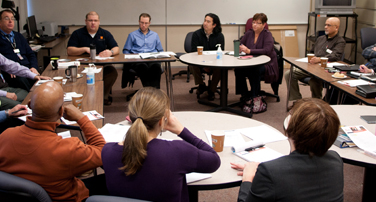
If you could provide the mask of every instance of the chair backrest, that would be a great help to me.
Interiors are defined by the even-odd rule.
[[[98,195],[94,195],[87,198],[86,202],[147,202],[143,200],[141,200],[128,198],[122,197],[112,196]]]
[[[253,18],[249,18],[247,21],[245,27],[246,25],[245,32],[246,32],[251,29],[253,29],[252,26]],[[265,29],[269,30],[268,29],[268,25],[269,24],[265,23]]]
[[[360,30],[361,44],[362,49],[364,49],[368,47],[369,46],[376,44],[376,28],[363,28]]]
[[[3,196],[7,198],[16,198],[19,200],[20,197],[22,197],[28,201],[32,199],[36,199],[41,202],[52,202],[52,201],[50,197],[44,189],[39,185],[33,182],[16,176],[11,174],[0,171],[0,191]],[[12,201],[16,201],[18,200],[14,200]]]
[[[194,32],[189,32],[186,36],[184,44],[184,49],[186,53],[190,53],[191,51],[191,45],[192,37]]]

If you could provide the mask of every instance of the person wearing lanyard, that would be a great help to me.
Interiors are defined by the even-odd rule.
[[[312,64],[317,64],[321,61],[319,57],[327,57],[329,62],[337,61],[341,61],[346,43],[343,37],[338,35],[338,32],[340,24],[340,20],[335,17],[331,17],[326,20],[325,25],[325,35],[318,37],[312,49],[315,56],[308,62]],[[285,77],[287,85],[291,82],[290,87],[290,91],[289,100],[291,101],[301,99],[302,97],[299,90],[298,80],[303,79],[307,77],[311,77],[309,83],[313,99],[314,98],[322,99],[323,84],[321,80],[317,78],[313,77],[310,74],[298,69],[296,67],[292,73],[292,78],[290,82],[289,77],[290,79],[290,72],[289,70],[285,72]]]
[[[4,10],[0,12],[0,53],[7,58],[11,60],[29,68],[31,72],[39,75],[37,58],[35,54],[31,49],[26,40],[20,33],[13,31],[15,18],[13,12],[9,10]],[[35,81],[24,77],[20,77],[6,73],[2,74],[10,87],[21,88],[27,91],[32,87]]]

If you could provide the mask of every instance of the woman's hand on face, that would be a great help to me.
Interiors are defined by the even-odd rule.
[[[175,134],[179,135],[182,131],[184,128],[183,126],[178,120],[171,112],[170,110],[170,115],[168,119],[167,118],[167,123],[165,123],[165,125],[164,129],[165,129]]]

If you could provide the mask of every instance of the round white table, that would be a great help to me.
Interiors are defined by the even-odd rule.
[[[205,54],[214,51],[204,51],[203,55],[198,55],[197,52],[188,53],[180,56],[179,60],[183,63],[188,65],[192,65],[201,67],[220,68],[221,70],[221,78],[220,101],[220,105],[200,99],[197,101],[201,104],[217,107],[208,111],[221,111],[223,110],[251,118],[253,113],[246,113],[240,110],[236,110],[231,107],[237,104],[228,105],[227,101],[228,89],[228,69],[233,68],[245,68],[265,64],[270,61],[270,57],[263,55],[255,57],[251,59],[239,59],[233,56],[227,55],[223,55],[223,58],[221,60],[217,60],[215,54]]]
[[[187,128],[195,135],[210,145],[205,134],[204,130],[232,130],[263,125],[264,123],[251,119],[240,116],[222,113],[206,112],[173,112],[173,113],[183,125]],[[198,190],[211,190],[227,188],[238,186],[241,184],[242,177],[237,175],[237,171],[231,168],[230,162],[241,163],[247,162],[234,154],[233,154],[230,147],[225,147],[223,151],[218,153],[221,160],[221,164],[219,168],[216,172],[212,173],[212,177],[210,178],[195,182],[189,184],[190,201],[198,201]],[[288,140],[265,144],[266,146],[286,155],[290,153],[290,148]],[[174,139],[181,139],[176,135],[169,132],[163,132],[159,138]],[[242,137],[246,142],[251,140],[245,136]],[[130,124],[126,121],[124,121],[119,124],[127,125]]]
[[[365,168],[363,189],[363,197],[362,201],[375,201],[375,199],[373,191],[376,190],[376,159],[365,155],[358,151],[358,147],[348,148],[340,148],[334,145],[329,149],[336,151],[342,158],[344,162],[352,165],[361,166]],[[375,124],[369,124],[359,117],[362,115],[376,115],[376,107],[371,106],[357,105],[332,105],[332,108],[335,110],[339,117],[342,125],[350,126],[353,125],[362,125],[371,132],[375,135]]]

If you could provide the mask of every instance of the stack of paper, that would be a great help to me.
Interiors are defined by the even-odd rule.
[[[114,57],[104,57],[96,56],[95,59],[98,60],[105,60],[114,59]]]
[[[376,136],[366,129],[364,126],[360,125],[358,126],[352,126],[342,127],[343,130],[352,141],[360,148],[369,153],[376,155]]]
[[[155,53],[139,53],[139,56],[143,59],[149,59],[164,58],[169,58],[171,57],[170,54],[169,54],[165,52],[157,52]]]

